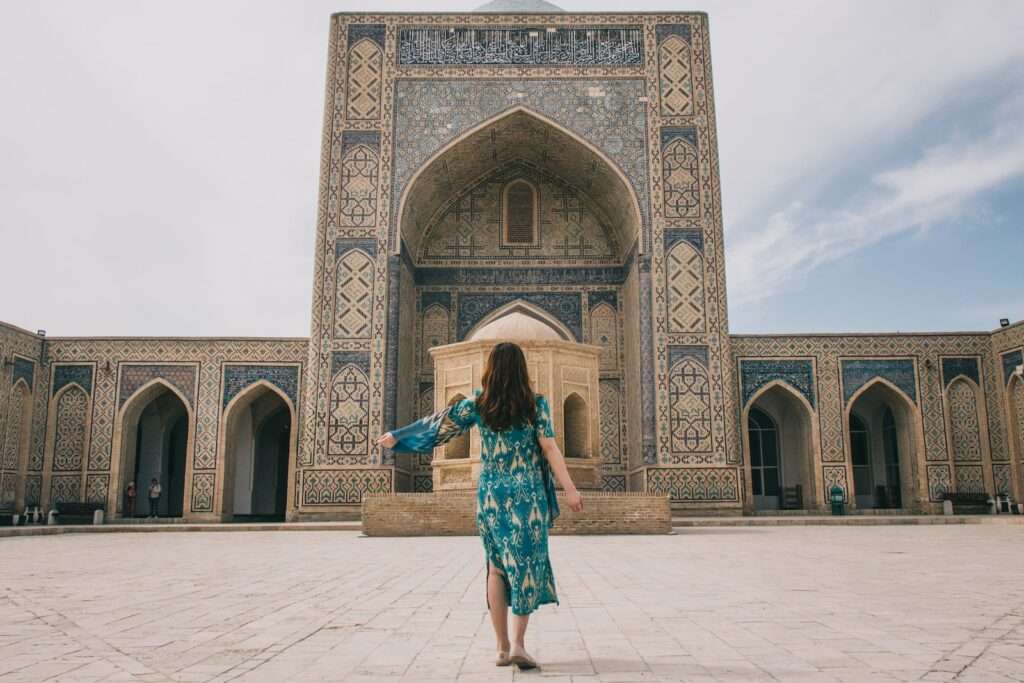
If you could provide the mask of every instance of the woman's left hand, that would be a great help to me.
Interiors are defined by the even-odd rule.
[[[376,445],[381,446],[385,448],[392,448],[396,445],[397,439],[390,433],[392,432],[387,432],[379,437],[376,441]]]
[[[574,512],[579,512],[583,510],[583,505],[581,496],[577,490],[574,489],[565,493],[567,503],[570,509]]]

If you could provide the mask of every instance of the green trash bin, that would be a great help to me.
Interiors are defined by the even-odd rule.
[[[830,490],[830,500],[832,512],[833,515],[845,515],[845,496],[844,491],[839,485],[834,485]]]

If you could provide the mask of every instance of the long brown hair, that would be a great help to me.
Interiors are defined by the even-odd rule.
[[[498,343],[491,351],[482,378],[482,392],[476,399],[477,410],[486,425],[494,431],[501,431],[517,426],[535,423],[536,409],[535,397],[530,385],[528,370],[524,354],[519,346],[510,342]]]

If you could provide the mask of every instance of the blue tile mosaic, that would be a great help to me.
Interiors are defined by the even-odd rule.
[[[75,383],[82,387],[87,394],[91,394],[92,390],[93,374],[93,367],[90,365],[57,365],[54,370],[54,377],[53,384],[51,388],[51,395],[55,395],[59,390],[68,384]]]
[[[699,228],[666,228],[664,231],[664,238],[665,242],[664,247],[666,253],[679,242],[683,241],[687,242],[696,249],[699,253],[703,253],[704,242],[703,241],[703,231]]]
[[[501,285],[512,286],[535,285],[587,285],[622,284],[625,280],[627,272],[624,268],[614,267],[546,268],[542,267],[490,268],[483,267],[473,268],[429,268],[420,267],[415,270],[415,280],[417,285],[431,286],[448,285]]]
[[[1008,383],[1016,367],[1024,363],[1024,355],[1020,349],[1009,353],[1003,354],[1001,358],[1004,378],[1004,385]]]
[[[788,359],[784,360],[760,359],[742,359],[740,363],[740,370],[742,394],[742,406],[746,406],[754,394],[764,386],[775,380],[781,380],[801,393],[814,408],[815,404],[815,388],[813,363],[809,360]]]
[[[950,382],[958,376],[963,375],[974,381],[975,384],[980,385],[979,359],[972,357],[957,357],[955,358],[942,358],[942,367],[943,387],[948,386]]]
[[[452,308],[450,292],[439,292],[426,291],[421,292],[420,305],[420,310],[424,311],[431,306],[437,304],[450,311]]]
[[[643,29],[635,26],[613,27],[582,27],[568,28],[514,27],[404,27],[399,30],[398,63],[402,65],[533,65],[617,66],[643,65]]]
[[[685,358],[693,358],[706,368],[708,364],[708,350],[706,346],[698,346],[668,345],[668,364],[671,369],[674,365],[679,361]]]
[[[844,398],[844,404],[848,402],[856,391],[875,378],[883,378],[898,388],[910,398],[913,402],[917,402],[915,363],[910,359],[848,359],[841,361]]]
[[[474,325],[496,309],[514,301],[520,300],[534,305],[546,311],[563,323],[574,335],[576,340],[582,340],[581,293],[545,292],[504,292],[502,293],[470,294],[460,294],[458,301],[457,327],[458,339],[463,340]]]
[[[697,129],[692,127],[663,127],[660,132],[660,141],[663,148],[672,141],[678,138],[682,138],[688,141],[695,147],[697,146]]]
[[[361,249],[372,257],[376,255],[377,243],[375,240],[367,239],[342,239],[336,239],[335,246],[335,258],[337,259],[349,251],[356,249]]]
[[[666,38],[672,35],[678,36],[688,43],[691,43],[691,29],[689,25],[685,24],[660,24],[656,26],[656,40],[659,45]]]
[[[383,52],[385,47],[386,27],[382,24],[350,24],[348,28],[348,45],[352,46],[364,38],[368,38],[377,44]]]
[[[617,310],[618,308],[618,296],[616,291],[612,290],[598,290],[587,292],[588,300],[588,306],[591,311],[599,305],[603,303],[607,303]]]
[[[369,352],[363,351],[334,351],[331,356],[331,371],[332,377],[340,369],[344,366],[351,364],[361,369],[365,374],[369,375],[370,363]]]
[[[641,99],[647,97],[645,80],[640,79],[516,80],[471,79],[466,80],[400,79],[396,82],[392,134],[395,147],[403,151],[394,160],[390,238],[394,244],[398,215],[397,206],[406,186],[416,171],[439,149],[471,128],[513,107],[522,106],[549,118],[599,149],[621,169],[637,195],[644,224],[645,243],[649,244],[649,217],[647,155],[647,105]],[[600,91],[603,96],[591,96]]]
[[[236,365],[227,365],[224,370],[224,380],[222,402],[223,408],[245,388],[258,381],[263,380],[275,386],[288,396],[294,406],[298,406],[298,368],[294,366]]]
[[[30,360],[17,356],[13,358],[12,381],[12,385],[20,379],[24,379],[30,390],[34,387],[34,376],[35,364]]]
[[[380,141],[380,132],[372,131],[345,130],[342,134],[342,155],[350,148],[356,146],[361,145],[375,149],[379,149]]]

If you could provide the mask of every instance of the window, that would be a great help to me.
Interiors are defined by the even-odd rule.
[[[854,481],[854,491],[856,495],[866,496],[872,494],[873,478],[870,450],[870,435],[866,425],[857,415],[851,413],[849,421],[852,465]]]
[[[523,180],[514,180],[506,186],[504,194],[504,244],[511,246],[523,245],[528,246],[536,245],[538,240],[537,217],[538,212],[536,191],[531,184]]]
[[[778,496],[780,485],[778,432],[776,424],[768,415],[758,408],[751,408],[748,418],[750,452],[753,495],[758,496]]]

